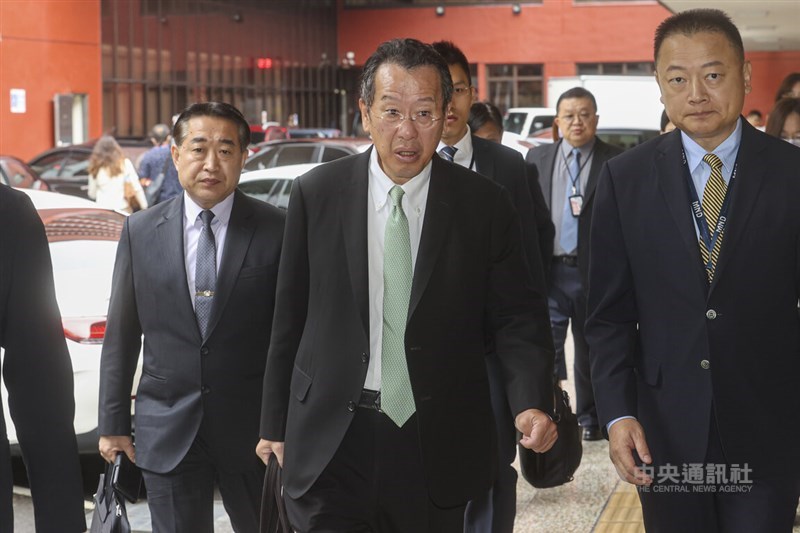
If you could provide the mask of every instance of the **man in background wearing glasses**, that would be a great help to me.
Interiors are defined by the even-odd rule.
[[[489,490],[496,472],[496,437],[485,362],[486,338],[493,338],[523,444],[537,451],[549,450],[558,435],[548,414],[552,409],[552,356],[545,295],[535,287],[524,258],[518,218],[507,191],[491,181],[435,156],[453,87],[447,64],[432,47],[408,38],[384,42],[364,65],[359,103],[364,127],[371,135],[375,146],[368,152],[323,165],[294,181],[278,282],[276,317],[264,385],[261,437],[257,452],[265,461],[273,451],[282,463],[286,504],[291,523],[297,531],[367,531],[462,532],[466,502]]]
[[[532,148],[526,157],[531,175],[537,177],[545,198],[549,205],[555,227],[554,252],[548,280],[550,317],[556,354],[555,366],[558,379],[567,379],[566,361],[564,351],[567,330],[571,320],[574,348],[574,376],[576,395],[575,407],[579,423],[583,429],[583,440],[602,440],[590,375],[589,348],[584,335],[584,323],[586,318],[589,257],[589,239],[592,205],[597,179],[603,164],[609,159],[622,152],[620,148],[607,144],[596,137],[598,118],[596,101],[592,93],[581,87],[575,87],[562,94],[557,101],[555,122],[563,138],[556,143]]]
[[[537,290],[545,294],[543,259],[539,241],[540,231],[544,231],[552,248],[553,226],[538,184],[535,192],[540,201],[535,207],[526,177],[525,162],[518,151],[473,135],[467,123],[474,96],[474,89],[471,85],[468,60],[459,48],[449,41],[440,41],[432,44],[448,65],[454,88],[453,97],[447,110],[442,135],[437,150],[441,157],[490,178],[507,189],[520,219],[524,252]],[[512,533],[516,511],[516,491],[517,473],[513,465],[517,452],[517,439],[512,412],[509,406],[500,362],[492,347],[492,343],[488,341],[486,362],[489,379],[492,406],[497,426],[498,448],[498,473],[491,490],[470,502],[466,508],[465,533]]]

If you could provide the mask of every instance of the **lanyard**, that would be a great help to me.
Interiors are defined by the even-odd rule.
[[[564,163],[566,167],[567,173],[572,185],[572,189],[573,195],[580,194],[580,182],[579,178],[584,168],[588,162],[591,158],[596,147],[596,142],[595,144],[590,152],[579,167],[578,171],[577,176],[572,176],[571,169],[566,156],[560,146],[559,151],[561,152]]]
[[[713,234],[711,234],[707,219],[703,211],[702,206],[689,169],[686,156],[682,150],[683,165],[685,169],[690,196],[690,201],[692,210],[699,234],[705,245],[708,252],[708,260],[705,267],[708,272],[713,272],[712,256],[712,252],[717,241],[721,236],[724,231],[727,221],[727,214],[730,202],[732,188],[734,184],[738,166],[738,161],[735,163],[732,174],[728,183],[725,196]]]

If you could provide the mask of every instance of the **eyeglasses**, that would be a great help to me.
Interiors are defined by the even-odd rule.
[[[473,87],[471,86],[454,86],[453,91],[453,95],[457,97],[465,96],[466,95],[470,93]]]
[[[431,111],[423,110],[417,111],[409,115],[405,115],[394,109],[388,109],[377,113],[377,116],[388,125],[399,127],[402,122],[407,119],[420,128],[427,128],[431,126],[442,117],[435,117]]]
[[[558,116],[559,120],[568,124],[572,123],[578,118],[580,118],[582,122],[587,122],[594,118],[596,115],[592,113],[587,112],[583,111],[577,115],[566,114],[568,115]]]

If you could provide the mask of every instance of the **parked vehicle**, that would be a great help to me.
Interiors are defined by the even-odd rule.
[[[294,139],[325,138],[337,138],[341,136],[341,130],[333,128],[289,128],[286,130],[287,138]]]
[[[249,157],[244,167],[244,171],[251,171],[296,164],[328,162],[349,155],[360,153],[368,149],[372,142],[368,139],[356,138],[340,138],[330,139],[316,138],[318,139],[283,140],[268,142],[257,145],[258,151]]]
[[[319,165],[319,163],[289,165],[254,171],[242,174],[238,187],[245,194],[283,209],[287,208],[294,179]]]
[[[250,125],[250,146],[251,150],[257,145],[266,141],[285,139],[287,138],[287,128],[281,126],[277,123],[270,123],[262,125]]]
[[[596,136],[605,142],[624,149],[631,148],[653,138],[657,137],[661,132],[657,129],[615,128],[597,128]],[[524,147],[526,151],[533,147],[554,142],[550,130],[546,130],[528,138],[524,141],[520,141],[520,146]]]
[[[0,183],[13,187],[41,190],[49,190],[48,186],[33,169],[21,160],[12,156],[0,156]]]
[[[64,333],[72,364],[74,376],[75,415],[74,426],[78,441],[79,451],[83,454],[97,455],[97,441],[100,354],[105,331],[107,310],[111,289],[112,274],[118,241],[125,217],[122,213],[98,207],[91,201],[45,191],[20,189],[30,197],[45,227],[51,253],[57,301],[61,312]],[[0,391],[3,396],[3,405],[8,434],[15,453],[19,453],[16,431],[8,411],[7,391],[3,385]],[[132,389],[137,388],[141,364]]]
[[[85,143],[53,148],[36,156],[29,161],[29,165],[39,174],[52,191],[88,199],[88,165],[92,150],[97,139]],[[132,161],[137,169],[140,157],[154,145],[148,138],[116,138],[125,156]]]
[[[517,108],[511,108],[506,112],[503,122],[503,130],[502,143],[523,153],[527,153],[527,148],[524,148],[519,144],[524,141],[529,137],[537,134],[545,130],[550,131],[555,118],[556,112],[554,108],[534,107],[521,107]]]

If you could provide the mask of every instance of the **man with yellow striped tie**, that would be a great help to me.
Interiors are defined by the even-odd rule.
[[[745,59],[741,36],[729,17],[719,10],[697,9],[679,13],[662,22],[655,34],[656,77],[667,113],[678,129],[610,160],[599,179],[592,222],[589,309],[586,333],[591,349],[592,377],[599,417],[608,435],[610,455],[621,479],[638,486],[647,531],[717,532],[791,532],[800,488],[800,456],[793,447],[800,436],[795,418],[800,410],[800,396],[795,387],[800,374],[800,323],[797,311],[800,288],[800,149],[757,131],[741,116],[745,95],[750,91],[751,65]]]

